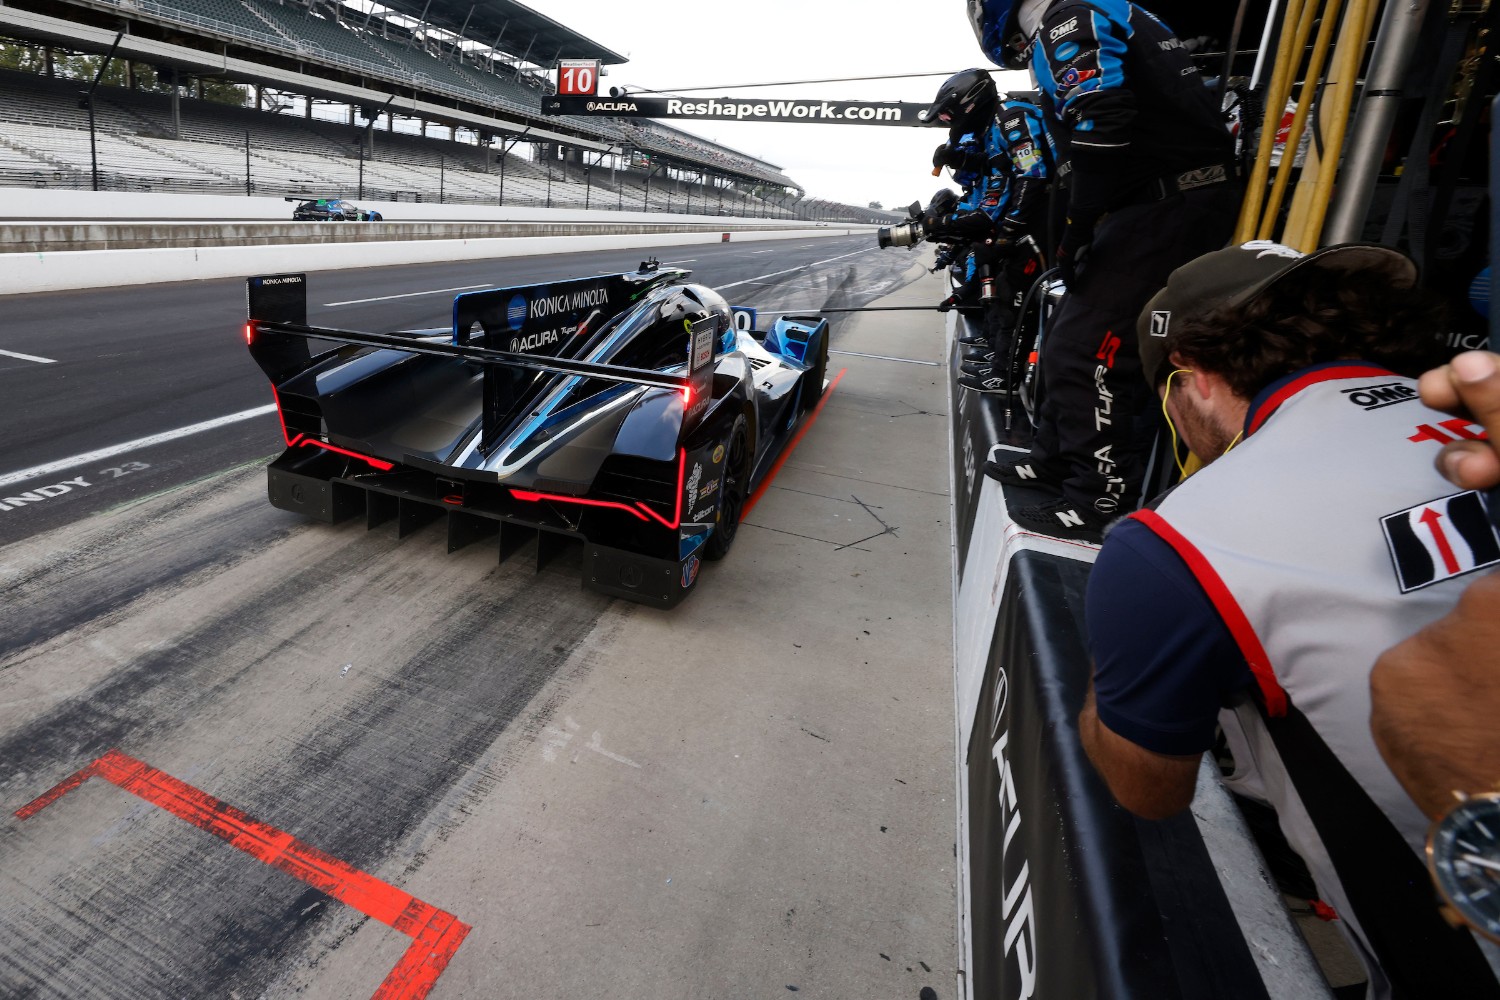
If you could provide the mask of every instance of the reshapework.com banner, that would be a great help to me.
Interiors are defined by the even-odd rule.
[[[720,97],[716,98],[547,96],[542,99],[542,113],[549,115],[628,117],[673,120],[726,120],[856,125],[923,126],[917,115],[928,105],[899,102],[862,102]]]

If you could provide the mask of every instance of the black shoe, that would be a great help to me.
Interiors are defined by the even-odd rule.
[[[982,374],[975,374],[965,373],[957,380],[957,384],[964,388],[979,392],[995,394],[1004,394],[1009,392],[1008,380],[1004,376],[993,369],[985,369]]]
[[[964,364],[978,363],[987,366],[997,363],[1000,359],[996,351],[979,349],[981,350],[968,349],[962,359]]]
[[[968,348],[976,348],[980,347],[988,349],[990,346],[990,338],[984,335],[972,334],[957,338],[957,343],[961,346]]]
[[[961,371],[963,374],[974,375],[986,374],[993,371],[998,371],[991,362],[976,360],[971,361],[965,360],[961,365]]]
[[[1005,485],[1032,488],[1044,488],[1056,492],[1060,487],[1062,478],[1051,475],[1040,463],[1027,454],[1002,460],[991,460],[986,462],[983,469],[985,475],[997,480]]]
[[[1098,518],[1093,512],[1062,497],[1041,504],[1014,509],[1009,512],[1012,521],[1025,530],[1061,539],[1099,544],[1103,541],[1103,532],[1106,522]]]

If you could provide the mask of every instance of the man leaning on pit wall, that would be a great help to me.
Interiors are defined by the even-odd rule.
[[[1450,418],[1420,402],[1414,376],[1443,357],[1436,321],[1424,307],[1412,261],[1387,248],[1346,244],[1305,255],[1274,243],[1258,242],[1214,252],[1177,269],[1141,315],[1137,330],[1144,375],[1179,434],[1207,467],[1109,532],[1091,575],[1085,609],[1095,679],[1079,723],[1083,746],[1121,805],[1149,819],[1169,816],[1190,804],[1201,759],[1221,725],[1236,762],[1231,788],[1269,804],[1369,974],[1369,997],[1500,998],[1500,949],[1446,923],[1438,913],[1421,856],[1429,823],[1380,757],[1370,730],[1370,671],[1380,652],[1450,612],[1475,572],[1500,560],[1500,540],[1478,493],[1456,491],[1432,467],[1441,441],[1425,431]]]

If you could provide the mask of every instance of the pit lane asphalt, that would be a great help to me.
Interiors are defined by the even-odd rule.
[[[704,570],[698,591],[670,615],[581,591],[576,561],[535,573],[478,544],[449,555],[435,526],[398,542],[394,530],[314,524],[268,506],[258,460],[227,469],[233,439],[206,453],[203,476],[0,546],[0,998],[34,1000],[370,998],[412,938],[365,915],[357,898],[315,889],[97,777],[27,820],[13,811],[114,747],[472,925],[432,1000],[735,998],[791,992],[814,997],[915,997],[927,985],[949,1000],[955,980],[950,578],[942,326],[936,314],[880,313],[840,318],[833,340],[847,374],[745,525],[729,558]],[[943,293],[937,278],[919,278],[907,253],[872,253],[746,285],[741,302],[779,308],[848,305],[886,292],[886,304],[930,304]],[[206,330],[184,306],[170,344],[225,337],[227,364],[244,367],[236,309],[227,331]],[[787,269],[796,259],[756,253],[725,283]],[[171,390],[172,366],[137,358],[138,371]],[[851,254],[831,242],[805,247],[804,260]],[[190,415],[218,415],[257,399],[255,392]],[[469,284],[428,274],[419,287]],[[387,295],[411,287],[378,280]]]
[[[270,404],[265,380],[248,356],[241,335],[245,297],[242,279],[0,297],[0,353],[0,389],[6,428],[0,450],[0,499],[25,493],[44,499],[0,509],[0,545],[274,454],[280,434],[274,413],[246,419],[203,432],[18,480],[12,474]],[[499,260],[314,272],[309,277],[309,321],[348,329],[383,330],[450,326],[452,293],[431,291],[469,286],[506,286],[633,269],[647,256],[681,264],[707,285],[723,287],[731,303],[780,309],[821,306],[836,287],[861,293],[847,299],[853,305],[881,292],[912,260],[905,251],[879,252],[871,235],[585,253]],[[840,260],[761,281],[749,280],[835,257]],[[14,353],[48,359],[50,364],[16,358]]]

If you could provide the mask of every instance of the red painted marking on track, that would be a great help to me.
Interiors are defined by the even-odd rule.
[[[91,778],[100,777],[274,867],[378,921],[413,938],[413,943],[374,994],[371,1000],[421,1000],[428,995],[471,928],[455,916],[359,870],[143,762],[111,749],[98,759],[15,812],[18,819],[27,820]]]
[[[799,443],[802,438],[817,420],[823,408],[847,370],[842,368],[832,381],[808,419],[779,457],[761,484],[748,500],[740,518],[748,517]]]

